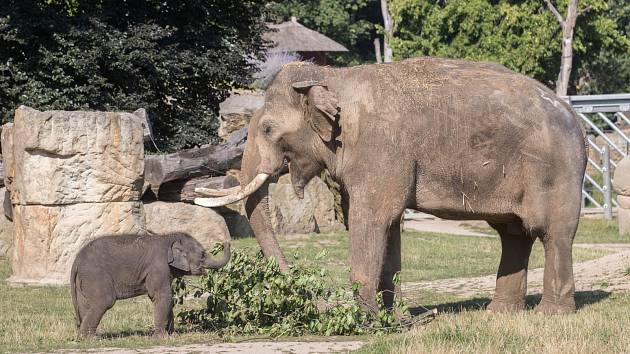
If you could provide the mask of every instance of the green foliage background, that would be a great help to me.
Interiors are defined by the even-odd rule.
[[[395,25],[395,33],[391,41],[396,60],[425,55],[495,61],[553,87],[558,75],[561,52],[561,30],[559,24],[542,0],[388,0]],[[585,11],[578,17],[574,43],[574,62],[570,93],[605,93],[630,92],[630,42],[629,38],[630,4],[627,0],[580,0],[580,9]],[[380,0],[289,0],[270,4],[271,19],[278,22],[293,16],[308,27],[319,31],[349,48],[352,52],[340,57],[331,56],[333,64],[342,65],[375,61],[373,39],[383,35]],[[567,0],[551,0],[562,14],[566,12]]]
[[[169,151],[207,143],[215,138],[217,105],[226,98],[231,88],[248,85],[254,67],[248,58],[261,56],[263,43],[259,37],[264,30],[263,13],[265,9],[265,0],[234,1],[230,0],[150,0],[138,1],[100,0],[0,0],[0,114],[4,121],[12,120],[13,109],[22,104],[41,109],[132,111],[141,107],[146,108],[153,122],[158,146]]]
[[[542,1],[520,0],[453,0],[440,2],[421,0],[390,0],[396,31],[392,43],[394,54],[398,58],[426,55],[500,62],[511,69],[525,74],[553,87],[558,74],[561,52],[561,29],[556,19]],[[612,56],[627,53],[630,48],[627,34],[619,30],[617,21],[611,14],[608,2],[601,0],[582,0],[579,4],[583,12],[578,18],[575,31],[573,68],[585,68],[598,59],[602,51]],[[572,94],[580,89],[579,70],[573,70],[572,83]],[[561,13],[566,12],[567,0],[553,1]],[[600,89],[609,90],[605,84]]]

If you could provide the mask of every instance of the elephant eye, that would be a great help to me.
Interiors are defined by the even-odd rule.
[[[272,126],[270,123],[267,122],[263,124],[263,131],[264,135],[269,136],[272,134],[273,127]]]
[[[272,127],[268,125],[269,126],[264,127],[264,134],[268,136],[270,135],[272,131]]]

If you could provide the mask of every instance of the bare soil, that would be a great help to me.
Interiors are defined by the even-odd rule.
[[[617,291],[630,291],[630,275],[627,274],[630,267],[630,244],[575,244],[574,247],[609,250],[615,253],[590,261],[574,264],[574,274],[576,285],[576,291],[590,291],[594,290]],[[404,294],[411,294],[417,291],[431,291],[449,293],[465,297],[478,295],[493,294],[496,280],[496,274],[471,278],[454,278],[423,282],[405,283],[402,288]],[[542,293],[543,273],[543,267],[528,271],[528,294],[537,294]]]
[[[288,353],[295,354],[330,353],[346,353],[360,348],[365,343],[357,341],[348,341],[346,342],[258,342],[236,343],[206,344],[196,344],[181,346],[159,346],[147,348],[134,349],[118,348],[102,348],[86,350],[63,350],[64,353],[96,353],[119,354],[180,354],[197,353],[220,354],[247,354],[251,353],[262,354]]]

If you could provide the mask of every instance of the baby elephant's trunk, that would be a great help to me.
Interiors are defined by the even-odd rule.
[[[225,242],[227,243],[223,243],[223,258],[220,260],[214,260],[210,258],[207,259],[204,266],[207,269],[215,269],[220,268],[224,266],[229,262],[231,255],[230,247],[230,243]]]

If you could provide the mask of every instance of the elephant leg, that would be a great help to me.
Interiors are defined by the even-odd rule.
[[[394,276],[401,271],[401,238],[400,221],[394,223],[389,227],[386,247],[386,251],[383,269],[381,275],[378,290],[383,292],[383,297],[385,308],[392,308],[393,306],[394,297],[396,294],[400,295],[400,286],[396,286],[393,281]]]
[[[174,329],[173,301],[171,292],[169,287],[168,291],[164,290],[150,296],[154,306],[154,335],[159,336],[166,336],[172,334]]]
[[[81,320],[79,327],[79,336],[85,338],[95,336],[97,328],[105,312],[111,308],[115,304],[116,300],[113,285],[104,281],[98,284],[93,283],[103,275],[97,273],[94,278],[86,276],[91,281],[80,281],[80,290],[81,294],[77,294],[77,298]]]
[[[86,338],[95,336],[97,328],[104,314],[107,310],[113,306],[113,302],[111,305],[105,304],[101,304],[93,305],[87,312],[80,326],[79,331],[80,336]]]
[[[545,261],[543,285],[543,295],[540,303],[536,308],[536,312],[548,314],[558,314],[571,313],[575,311],[575,305],[574,294],[575,290],[572,263],[572,248],[573,238],[577,228],[578,220],[575,218],[571,219],[559,220],[550,224],[548,231],[542,238],[545,254]]]
[[[361,284],[359,295],[364,304],[364,308],[374,311],[378,310],[376,300],[377,290],[383,290],[394,291],[393,284],[391,281],[382,282],[384,275],[384,267],[387,254],[387,243],[389,236],[389,227],[388,222],[378,222],[384,219],[371,210],[362,206],[360,202],[351,206],[350,211],[349,223],[350,229],[350,248],[351,280]]]
[[[521,222],[516,222],[512,223],[490,224],[499,233],[502,247],[502,253],[497,276],[495,293],[492,300],[487,309],[493,312],[508,312],[521,310],[524,308],[527,285],[527,273],[528,263],[533,243],[535,238],[526,234]]]

